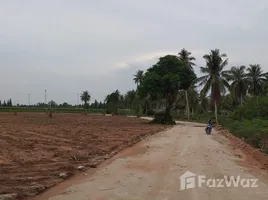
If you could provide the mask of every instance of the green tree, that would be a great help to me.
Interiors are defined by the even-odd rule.
[[[3,106],[6,107],[7,106],[6,101],[4,99]]]
[[[220,103],[220,106],[219,106],[224,112],[229,111],[233,111],[237,106],[238,104],[239,106],[239,98],[238,100],[236,94],[232,92],[222,96],[222,99]]]
[[[127,93],[125,95],[126,104],[126,108],[133,108],[134,105],[133,105],[135,101],[136,95],[136,91],[134,90],[129,90],[131,91],[127,91]]]
[[[202,113],[208,114],[208,111],[210,107],[211,103],[208,102],[211,102],[210,97],[206,96],[200,96],[200,100],[201,112]]]
[[[144,74],[144,71],[142,70],[138,70],[134,76],[134,79],[133,79],[137,85],[137,87],[140,85]]]
[[[98,107],[98,109],[100,109],[104,108],[104,106],[102,102],[100,100]]]
[[[266,73],[264,73],[259,64],[253,64],[255,65],[250,65],[248,69],[247,67],[247,78],[249,85],[249,94],[256,96],[260,96],[262,94],[264,86],[267,80],[266,77]]]
[[[108,110],[107,109],[108,113],[118,114],[117,113],[118,109],[120,105],[121,96],[119,90],[114,91],[116,92],[112,92],[112,93],[107,95],[105,99],[105,103],[107,104]]]
[[[195,58],[191,56],[191,52],[189,52],[185,49],[184,48],[177,54],[179,55],[179,59],[187,66],[191,69],[193,70],[193,66],[195,66],[195,63],[193,61],[197,60]],[[188,119],[189,121],[190,115],[190,109],[188,95],[188,91],[189,93],[188,89],[190,88],[186,88],[185,93],[186,107],[186,111]]]
[[[195,73],[188,67],[184,63],[180,61],[178,57],[173,55],[166,55],[168,56],[161,57],[157,63],[148,69],[143,78],[143,80],[138,88],[138,93],[141,98],[146,98],[149,94],[153,99],[157,99],[158,96],[165,101],[165,109],[163,113],[163,117],[160,116],[161,120],[159,122],[158,113],[156,113],[154,121],[160,123],[173,123],[172,117],[171,115],[171,111],[177,98],[178,91],[189,87],[195,79],[196,77]]]
[[[93,104],[93,108],[96,109],[99,107],[99,104],[97,100],[95,100]]]
[[[60,106],[64,108],[70,107],[70,105],[66,102],[65,102]]]
[[[211,100],[214,105],[214,108],[216,121],[218,124],[218,116],[217,107],[220,101],[221,97],[221,93],[225,93],[226,91],[226,87],[229,88],[229,86],[228,82],[225,78],[225,76],[226,72],[222,70],[227,66],[228,62],[227,56],[225,53],[221,54],[219,49],[215,49],[210,51],[209,54],[204,55],[203,58],[205,59],[206,63],[206,67],[200,67],[202,73],[207,74],[197,79],[199,80],[196,81],[200,82],[200,86],[203,86],[203,89],[201,91],[201,96],[206,96],[210,89],[211,93]]]
[[[265,97],[268,96],[268,73],[266,73],[265,78],[266,76],[266,80],[264,84],[262,95],[263,96]]]
[[[83,91],[80,97],[82,102],[83,100],[85,108],[88,108],[89,106],[88,102],[91,100],[91,96],[88,91],[84,91],[84,93]]]
[[[12,107],[12,100],[11,99],[7,100],[6,105],[6,106],[11,107]]]
[[[58,106],[56,102],[52,100],[48,102],[48,106],[52,108],[54,108]]]
[[[199,97],[199,93],[197,91],[195,86],[193,84],[192,86],[188,88],[187,93],[189,101],[189,111],[191,111],[192,115],[193,116],[195,115],[193,114],[197,111],[200,98]]]
[[[231,93],[233,93],[237,99],[239,99],[241,105],[243,104],[243,100],[247,92],[248,86],[248,82],[247,75],[245,72],[245,66],[241,66],[239,67],[232,67],[231,70],[226,71],[226,73],[225,75],[227,80],[232,82],[230,86],[231,88]]]

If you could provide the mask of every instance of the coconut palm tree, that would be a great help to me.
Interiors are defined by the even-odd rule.
[[[197,60],[195,58],[191,56],[191,52],[189,52],[185,49],[184,48],[177,54],[179,55],[179,59],[186,65],[193,70],[193,66],[195,66],[195,63],[193,61]],[[188,95],[188,91],[189,93],[188,88],[186,91],[185,89],[185,93],[186,107],[186,111],[188,119],[189,121],[190,115],[190,109]]]
[[[266,73],[265,78],[266,76],[266,80],[263,87],[262,96],[268,96],[268,73]]]
[[[246,76],[247,76],[247,80],[249,84],[248,92],[252,95],[257,96],[261,95],[262,92],[265,84],[267,81],[266,77],[266,73],[264,73],[259,64],[255,64],[253,65],[249,65],[249,68],[247,68],[247,72],[248,72]]]
[[[88,91],[84,91],[84,93],[83,91],[80,97],[82,102],[83,100],[85,107],[87,107],[88,103],[91,99],[91,96]]]
[[[134,79],[133,79],[137,85],[137,88],[139,86],[142,80],[143,75],[144,71],[142,70],[138,70],[134,76]]]
[[[243,103],[243,99],[247,92],[248,84],[247,74],[245,72],[245,66],[242,66],[238,67],[232,67],[230,70],[226,71],[225,76],[228,81],[231,81],[231,86],[230,84],[231,92],[232,93],[233,93],[237,99],[239,99],[241,106]]]
[[[199,93],[197,91],[195,86],[194,85],[192,86],[187,90],[189,102],[190,107],[188,108],[191,109],[192,115],[193,117],[196,110],[197,111],[200,98],[199,97]]]
[[[193,58],[191,55],[191,52],[190,52],[183,48],[178,54],[179,55],[179,59],[182,61],[188,66],[189,66],[192,70],[194,65],[195,67],[195,63],[194,62],[192,62],[196,60],[194,56]]]
[[[200,96],[200,99],[199,104],[201,108],[201,110],[200,108],[201,112],[207,114],[211,105],[209,102],[211,102],[210,97],[211,96]]]
[[[200,67],[202,73],[207,74],[197,79],[199,80],[196,81],[200,82],[200,86],[203,86],[203,89],[201,91],[201,96],[206,96],[210,89],[211,93],[211,100],[214,105],[215,114],[216,122],[218,123],[217,107],[219,104],[221,98],[221,94],[226,92],[226,87],[229,88],[229,85],[227,80],[225,79],[224,74],[227,72],[223,71],[224,69],[228,63],[227,55],[225,53],[221,54],[219,49],[215,49],[210,51],[209,54],[204,55],[203,58],[205,59],[206,63],[206,67]]]

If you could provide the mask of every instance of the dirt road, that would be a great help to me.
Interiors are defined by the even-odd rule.
[[[113,160],[97,169],[92,175],[88,175],[82,183],[74,185],[62,191],[58,190],[58,196],[51,197],[50,200],[142,200],[176,200],[180,199],[195,200],[244,200],[249,199],[264,200],[268,200],[268,179],[266,173],[258,169],[245,167],[243,159],[243,153],[237,156],[232,152],[227,139],[220,135],[215,131],[209,136],[204,134],[204,126],[189,124],[178,125],[164,132],[159,133],[134,146],[117,155]],[[197,175],[206,175],[202,180],[217,179],[216,187],[220,180],[227,176],[227,182],[222,182],[220,188],[213,187],[209,188],[203,181],[200,188],[196,178],[196,187],[191,189],[181,190],[182,185],[179,177],[188,171]],[[248,188],[241,187],[240,182],[238,188],[233,185],[228,188],[225,184],[231,180],[230,176],[240,176],[240,180],[239,178],[234,179],[235,182],[244,179],[258,179],[256,183],[258,187]],[[251,180],[248,186],[253,186]],[[243,186],[247,182],[242,182]],[[54,195],[57,188],[55,188]]]

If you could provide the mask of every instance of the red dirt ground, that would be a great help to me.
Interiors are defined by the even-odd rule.
[[[224,135],[225,137],[229,139],[230,143],[231,146],[233,151],[237,156],[241,157],[239,151],[241,151],[247,156],[242,159],[247,163],[247,165],[257,167],[264,170],[268,170],[268,156],[261,152],[260,150],[253,147],[246,143],[241,139],[236,137],[230,133],[229,132],[229,131],[222,128],[216,128],[218,129],[220,134]]]
[[[17,116],[12,113],[0,113],[0,194],[13,193],[17,193],[20,199],[24,199],[29,198],[38,194],[64,180],[58,177],[60,173],[65,173],[69,176],[78,172],[77,167],[81,165],[91,167],[95,167],[103,161],[109,158],[124,148],[130,146],[139,141],[141,137],[155,133],[166,128],[161,125],[151,125],[137,118],[130,118],[118,116],[87,115],[77,114],[53,114],[53,119],[49,118],[47,114],[41,113],[19,113]]]

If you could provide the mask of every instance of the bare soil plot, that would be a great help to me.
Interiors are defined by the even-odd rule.
[[[20,113],[16,116],[11,113],[0,113],[0,194],[15,193],[19,194],[19,199],[23,199],[34,196],[48,188],[53,186],[69,176],[77,172],[77,166],[84,166],[95,167],[104,160],[110,157],[122,149],[140,140],[141,136],[152,134],[164,129],[165,127],[161,125],[151,125],[146,121],[136,118],[129,118],[118,116],[85,115],[79,114],[54,114],[52,119],[43,113]],[[62,172],[63,178],[58,177]]]

